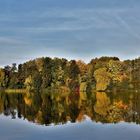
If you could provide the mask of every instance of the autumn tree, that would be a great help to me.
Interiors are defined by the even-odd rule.
[[[5,87],[5,74],[4,69],[1,68],[0,71],[0,85],[1,89],[3,87]]]
[[[125,78],[126,80],[126,77],[125,66],[123,62],[119,61],[110,60],[108,64],[108,71],[109,71],[111,75],[111,79],[115,82],[122,82]]]
[[[105,92],[97,92],[96,95],[96,102],[94,108],[95,112],[99,114],[100,115],[105,116],[109,113],[110,107],[110,103],[111,105],[110,99]]]
[[[102,91],[106,90],[109,85],[111,81],[110,76],[110,74],[108,73],[106,68],[99,68],[101,69],[97,69],[94,74],[96,81],[96,90],[98,91]]]

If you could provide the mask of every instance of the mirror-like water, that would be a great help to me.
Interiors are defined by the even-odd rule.
[[[48,91],[43,93],[0,93],[0,139],[5,140],[10,139],[14,140],[23,139],[38,139],[61,140],[66,139],[70,140],[72,139],[76,140],[79,139],[88,140],[92,139],[103,140],[115,140],[140,140],[140,93],[132,91],[116,92],[109,93],[101,92],[94,93],[76,92],[65,93],[61,92],[54,91],[52,92]]]

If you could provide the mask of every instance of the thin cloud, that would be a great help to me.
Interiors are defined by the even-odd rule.
[[[16,45],[15,46],[25,45],[26,43],[18,39],[11,38],[7,37],[0,37],[0,47],[4,46],[2,45],[7,46],[5,45],[10,46],[11,45],[12,46]]]
[[[133,29],[120,15],[116,14],[116,18],[120,23],[130,34],[138,39],[140,39],[140,34],[139,34],[135,31]]]
[[[65,3],[65,6],[61,7],[60,8],[59,3],[55,3],[56,7],[45,5],[40,4],[36,1],[34,6],[31,9],[32,4],[26,5],[24,1],[20,6],[18,4],[16,5],[20,7],[11,7],[6,11],[2,10],[0,13],[0,46],[1,50],[0,55],[7,56],[4,58],[3,56],[0,65],[3,59],[7,59],[6,62],[8,62],[9,51],[12,55],[9,59],[15,61],[16,56],[18,60],[20,54],[23,59],[27,57],[30,58],[34,58],[40,56],[54,56],[74,58],[88,59],[96,56],[107,55],[113,55],[126,57],[132,55],[134,56],[139,54],[139,47],[140,41],[139,28],[140,30],[139,23],[140,19],[139,15],[140,7],[139,3],[119,1],[118,0],[103,2],[104,0],[99,1],[95,0],[90,2],[94,5],[87,5],[86,0],[84,5],[81,4],[80,0],[79,1],[79,6],[75,8],[74,1],[72,2],[70,6]],[[48,2],[53,5],[52,1]],[[132,16],[135,20],[131,20]],[[15,1],[18,3],[18,0]]]

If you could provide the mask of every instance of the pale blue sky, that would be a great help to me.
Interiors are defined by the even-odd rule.
[[[0,0],[0,66],[1,66],[15,62],[19,63],[31,59],[42,56],[60,57],[64,57],[70,59],[81,59],[87,62],[92,58],[100,56],[117,56],[122,59],[133,58],[140,56],[140,0]]]

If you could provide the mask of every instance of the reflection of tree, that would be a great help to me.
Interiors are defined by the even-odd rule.
[[[15,94],[11,94],[11,96],[8,96],[10,95],[4,93],[0,93],[0,113],[2,113],[7,116],[11,116],[12,119],[16,118],[16,113],[15,109],[17,109],[18,116],[20,119],[21,114],[20,116],[20,111],[18,110],[21,110],[20,106],[18,101],[21,101],[19,102],[22,103],[21,99],[22,97],[22,95],[20,95],[16,96]],[[18,97],[18,100],[17,99]]]
[[[25,104],[29,106],[31,106],[32,103],[32,99],[30,94],[26,94],[24,97]]]
[[[80,108],[83,104],[84,106],[84,102],[87,102],[87,96],[86,92],[84,92],[80,91],[79,94],[79,106]]]
[[[99,115],[106,116],[110,109],[110,100],[108,96],[107,96],[105,92],[97,92],[96,94],[96,98],[97,100],[94,107],[95,112],[99,114]]]
[[[111,106],[110,111],[108,117],[108,121],[111,122],[115,122],[124,121],[128,114],[129,110],[128,105],[124,104],[123,101],[115,101]]]
[[[115,93],[117,94],[101,92],[93,93],[79,92],[81,93],[75,92],[71,92],[49,91],[44,91],[46,92],[38,93],[15,94],[17,93],[13,94],[0,93],[0,113],[4,113],[4,115],[9,116],[11,116],[11,118],[15,118],[17,116],[20,118],[24,118],[28,120],[29,121],[34,122],[40,124],[51,125],[49,124],[54,123],[56,125],[62,123],[60,124],[64,124],[68,121],[74,122],[78,121],[79,123],[85,119],[85,115],[89,116],[92,120],[101,122],[105,123],[116,123],[122,121],[133,122],[140,123],[140,109],[139,111],[140,102],[139,104],[140,94],[138,93],[130,93],[126,92],[122,93]]]
[[[0,115],[3,111],[4,109],[4,105],[3,107],[4,103],[3,100],[4,102],[3,96],[0,96]],[[1,94],[0,93],[0,95],[1,95]]]

